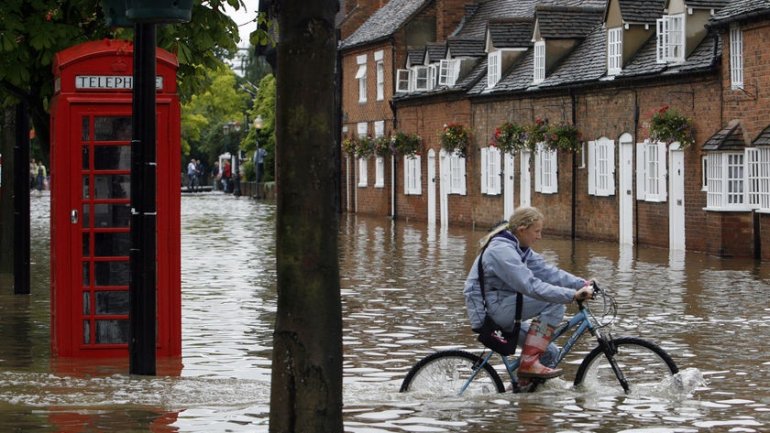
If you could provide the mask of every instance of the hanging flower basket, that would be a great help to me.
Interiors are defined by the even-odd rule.
[[[465,157],[470,141],[470,135],[466,128],[462,124],[456,123],[451,123],[445,125],[439,136],[439,140],[442,147],[445,151],[451,154],[457,152],[461,157]]]
[[[502,152],[512,154],[522,149],[526,146],[526,131],[525,127],[508,122],[506,122],[496,128],[490,144],[496,147]]]
[[[391,142],[391,138],[386,136],[379,136],[373,140],[373,152],[376,156],[381,157],[389,156],[392,152]]]
[[[548,132],[549,126],[547,119],[543,119],[539,118],[536,118],[534,123],[529,125],[525,127],[525,134],[526,136],[525,141],[526,147],[533,151],[535,150],[537,144],[544,141],[546,133]]]
[[[342,149],[344,153],[351,155],[355,154],[356,148],[358,145],[358,136],[348,135],[342,141]]]
[[[544,136],[544,142],[546,147],[551,150],[556,150],[575,151],[580,150],[581,134],[575,126],[567,124],[558,124],[549,127]]]
[[[355,152],[356,157],[361,158],[367,158],[374,154],[375,147],[375,140],[367,135],[363,137],[359,137],[357,141],[357,145],[355,147]]]
[[[397,132],[391,136],[391,147],[396,154],[404,156],[414,156],[421,150],[422,144],[422,139],[418,134],[399,132]]]
[[[666,105],[657,110],[653,115],[650,122],[649,133],[651,139],[655,141],[660,141],[669,144],[675,142],[679,142],[684,149],[694,144],[694,130],[691,119],[680,114],[675,109],[671,109]]]

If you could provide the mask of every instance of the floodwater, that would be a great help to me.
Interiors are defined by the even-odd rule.
[[[770,266],[743,260],[728,260],[656,249],[622,248],[612,244],[544,238],[537,248],[551,260],[581,276],[594,278],[615,295],[619,308],[613,334],[645,337],[666,348],[682,370],[676,385],[645,395],[626,395],[573,389],[570,384],[582,354],[590,349],[587,338],[567,359],[564,378],[551,380],[538,393],[466,398],[398,393],[398,387],[411,364],[437,349],[453,347],[479,350],[465,318],[461,286],[482,232],[456,228],[445,229],[383,218],[343,216],[340,233],[340,259],[344,325],[344,418],[346,431],[366,433],[391,432],[770,432],[770,354],[765,345],[770,326]],[[158,377],[129,377],[125,363],[59,361],[50,359],[48,195],[32,196],[32,296],[14,296],[3,279],[0,303],[0,432],[265,432],[268,428],[271,344],[276,305],[274,243],[275,205],[216,193],[183,196],[182,201],[183,366],[160,364]]]

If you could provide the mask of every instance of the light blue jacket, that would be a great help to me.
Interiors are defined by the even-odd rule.
[[[488,298],[490,291],[497,291],[495,298],[500,301],[519,292],[528,297],[555,304],[567,304],[572,302],[576,290],[584,286],[585,281],[546,262],[541,255],[529,248],[521,249],[517,238],[507,231],[491,239],[483,255],[484,288]],[[483,322],[485,315],[477,272],[479,256],[477,257],[467,277],[464,288],[467,312],[473,329],[479,328]],[[492,315],[495,321],[502,324],[511,321],[513,318],[496,318]]]

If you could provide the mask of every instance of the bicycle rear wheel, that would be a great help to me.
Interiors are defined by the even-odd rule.
[[[400,389],[401,392],[420,392],[441,395],[469,395],[499,393],[504,392],[504,386],[498,374],[489,363],[482,364],[483,360],[478,356],[462,350],[449,350],[434,353],[422,359],[410,369],[404,380]],[[475,376],[472,381],[468,382],[475,371]],[[463,387],[468,384],[467,388],[463,391]]]
[[[610,341],[610,347],[614,347],[614,353],[612,358],[625,378],[629,388],[628,392],[634,392],[655,388],[678,372],[678,368],[668,353],[654,343],[635,337],[621,337]],[[600,387],[604,390],[615,388],[621,392],[625,391],[621,384],[601,346],[597,346],[585,357],[578,370],[574,382],[574,386]]]

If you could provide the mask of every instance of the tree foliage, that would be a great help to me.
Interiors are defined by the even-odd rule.
[[[256,149],[257,143],[268,152],[264,162],[265,170],[263,181],[270,181],[274,179],[274,173],[276,146],[275,133],[276,80],[272,74],[264,76],[259,83],[258,89],[252,110],[250,111],[249,118],[256,119],[258,115],[263,121],[263,126],[259,130],[252,128],[241,144],[242,149],[252,154]]]
[[[53,93],[53,74],[51,66],[55,54],[62,49],[87,41],[106,38],[133,39],[133,28],[110,29],[106,27],[100,0],[3,0],[0,4],[0,97],[3,104],[12,104],[24,99],[29,105],[31,117],[36,133],[47,153],[50,132],[48,112],[48,105]],[[239,39],[237,26],[224,11],[224,5],[228,4],[236,9],[243,7],[243,0],[194,0],[191,23],[158,26],[158,46],[170,51],[178,56],[180,64],[178,78],[181,97],[185,101],[205,86],[205,70],[215,68],[222,64],[222,58],[235,51]]]

